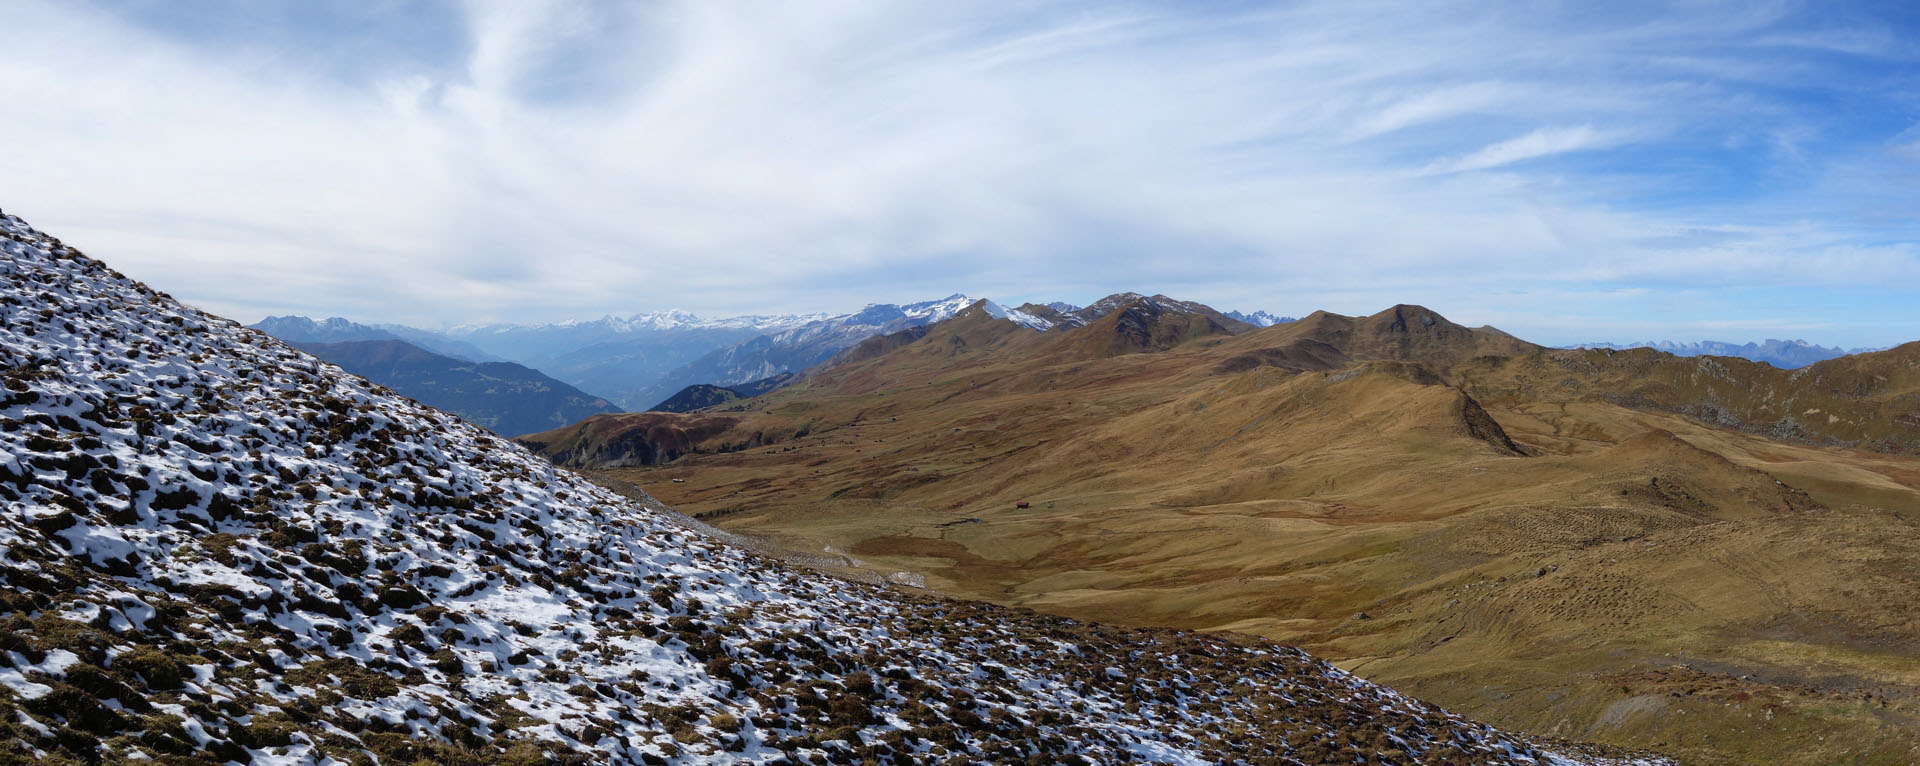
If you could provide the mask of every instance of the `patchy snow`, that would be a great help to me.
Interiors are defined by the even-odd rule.
[[[1263,310],[1248,313],[1244,313],[1237,311],[1229,311],[1224,314],[1233,319],[1262,328],[1298,320],[1292,316],[1279,316]]]
[[[1039,316],[1016,309],[1007,308],[991,300],[983,301],[983,309],[992,317],[1007,319],[1030,329],[1044,331],[1051,329],[1055,326],[1054,322]]]
[[[1396,743],[1411,756],[1539,764],[1560,756],[1344,674],[1294,649],[1168,631],[1136,632],[847,582],[787,567],[674,525],[655,504],[629,501],[452,417],[414,403],[251,330],[188,308],[8,217],[0,218],[0,498],[0,643],[0,751],[31,756],[97,741],[85,759],[125,760],[181,751],[258,764],[342,764],[372,751],[385,762],[443,761],[453,753],[537,752],[580,763],[1010,762],[1185,763],[1364,756],[1367,743]],[[957,297],[913,309],[931,316],[968,305]]]

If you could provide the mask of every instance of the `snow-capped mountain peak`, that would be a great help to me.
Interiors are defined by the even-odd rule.
[[[1229,311],[1224,314],[1233,319],[1262,328],[1297,320],[1293,317],[1275,315],[1263,310],[1250,313],[1244,313],[1236,311]]]
[[[901,313],[910,318],[925,320],[930,323],[950,318],[973,303],[973,299],[963,294],[957,293],[939,300],[910,304],[900,307]]]
[[[1053,328],[1056,323],[1045,318],[1017,309],[1012,309],[990,300],[986,300],[982,302],[982,308],[992,317],[1007,319],[1023,326],[1039,331],[1045,331]]]
[[[447,415],[414,403],[235,323],[183,306],[9,217],[0,215],[0,546],[0,718],[8,723],[7,755],[118,763],[191,752],[218,762],[328,765],[356,762],[541,762],[637,764],[883,762],[1212,762],[1366,757],[1375,743],[1389,743],[1407,758],[1538,764],[1558,756],[1356,678],[1287,647],[1171,632],[1139,633],[850,583],[761,558],[708,537],[644,495],[619,496]]]

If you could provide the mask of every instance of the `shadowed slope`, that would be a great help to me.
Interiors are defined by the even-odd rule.
[[[530,368],[507,362],[476,363],[444,356],[396,339],[329,343],[299,343],[295,346],[412,398],[456,414],[473,423],[507,436],[545,430],[577,421],[592,414],[617,411],[614,405]]]

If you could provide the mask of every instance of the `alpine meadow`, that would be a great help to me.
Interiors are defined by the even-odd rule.
[[[1920,763],[1920,6],[1874,0],[1593,4],[1294,0],[1264,4],[669,0],[8,0],[0,10],[0,467],[0,766],[1156,765],[1875,766]]]

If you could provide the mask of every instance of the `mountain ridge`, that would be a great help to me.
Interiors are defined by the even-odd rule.
[[[1515,726],[1668,751],[1697,763],[1899,761],[1920,738],[1874,714],[1879,700],[1848,700],[1828,688],[1875,688],[1901,706],[1920,692],[1854,646],[1920,647],[1908,602],[1889,595],[1920,588],[1919,471],[1910,458],[1772,439],[1745,407],[1788,405],[1812,441],[1866,422],[1889,427],[1920,388],[1912,358],[1897,349],[1789,372],[1741,360],[1547,348],[1406,303],[1359,317],[1319,312],[1295,322],[1237,333],[1175,333],[1205,316],[1115,300],[1100,325],[1035,332],[972,307],[944,323],[871,340],[741,412],[684,414],[646,424],[681,441],[639,460],[651,435],[604,417],[524,440],[560,463],[608,469],[732,531],[780,540],[796,549],[846,551],[848,569],[922,581],[935,590],[1106,621],[1238,632],[1304,644],[1358,671]],[[1109,343],[1130,320],[1126,305],[1154,314],[1169,329],[1114,354]],[[1776,724],[1757,729],[1745,699],[1763,699]],[[1820,612],[1823,628],[1794,621],[1806,609]]]
[[[409,397],[454,414],[506,437],[536,432],[571,423],[596,413],[619,411],[612,403],[581,391],[531,368],[508,362],[469,362],[433,353],[398,339],[317,343],[292,343],[296,347]]]
[[[1761,342],[1750,342],[1742,344],[1711,340],[1694,342],[1648,341],[1642,343],[1620,344],[1602,342],[1579,344],[1566,347],[1572,349],[1597,349],[1626,350],[1634,348],[1649,348],[1678,356],[1727,356],[1768,363],[1783,369],[1793,369],[1844,356],[1886,350],[1885,348],[1865,347],[1849,349],[1819,346],[1803,340],[1768,339]]]
[[[683,389],[672,397],[646,410],[650,412],[687,412],[756,397],[791,383],[799,377],[793,373],[782,373],[765,379],[731,387],[724,387],[707,384],[696,384]]]
[[[783,373],[799,373],[870,337],[942,320],[977,301],[959,292],[944,298],[905,304],[871,303],[852,313],[773,314],[707,318],[683,311],[669,310],[544,323],[472,323],[431,331],[396,324],[366,325],[337,317],[316,321],[303,316],[270,316],[253,326],[290,342],[323,342],[399,339],[444,355],[475,362],[510,361],[531,368],[632,411],[651,406],[693,385],[733,386]],[[1062,302],[1009,308],[988,300],[986,311],[1038,331],[1076,327],[1104,315],[1104,304],[1083,308]],[[1222,313],[1201,305],[1175,301],[1190,310],[1210,311],[1216,322],[1231,326],[1249,316],[1260,321],[1273,320],[1271,314]]]
[[[353,759],[446,762],[788,763],[805,760],[1133,762],[1351,758],[1372,752],[1489,762],[1574,761],[1339,672],[1292,649],[1174,632],[1130,632],[989,606],[898,594],[790,568],[692,533],[654,500],[628,501],[454,418],[400,398],[255,331],[181,305],[0,213],[0,356],[7,372],[0,421],[3,558],[0,562],[0,728],[9,758],[138,759],[336,764]]]
[[[402,325],[365,325],[337,316],[319,320],[297,315],[271,316],[249,326],[287,342],[304,343],[335,343],[361,341],[400,340],[435,353],[469,362],[501,362],[507,360],[484,351],[470,344],[432,332]]]

